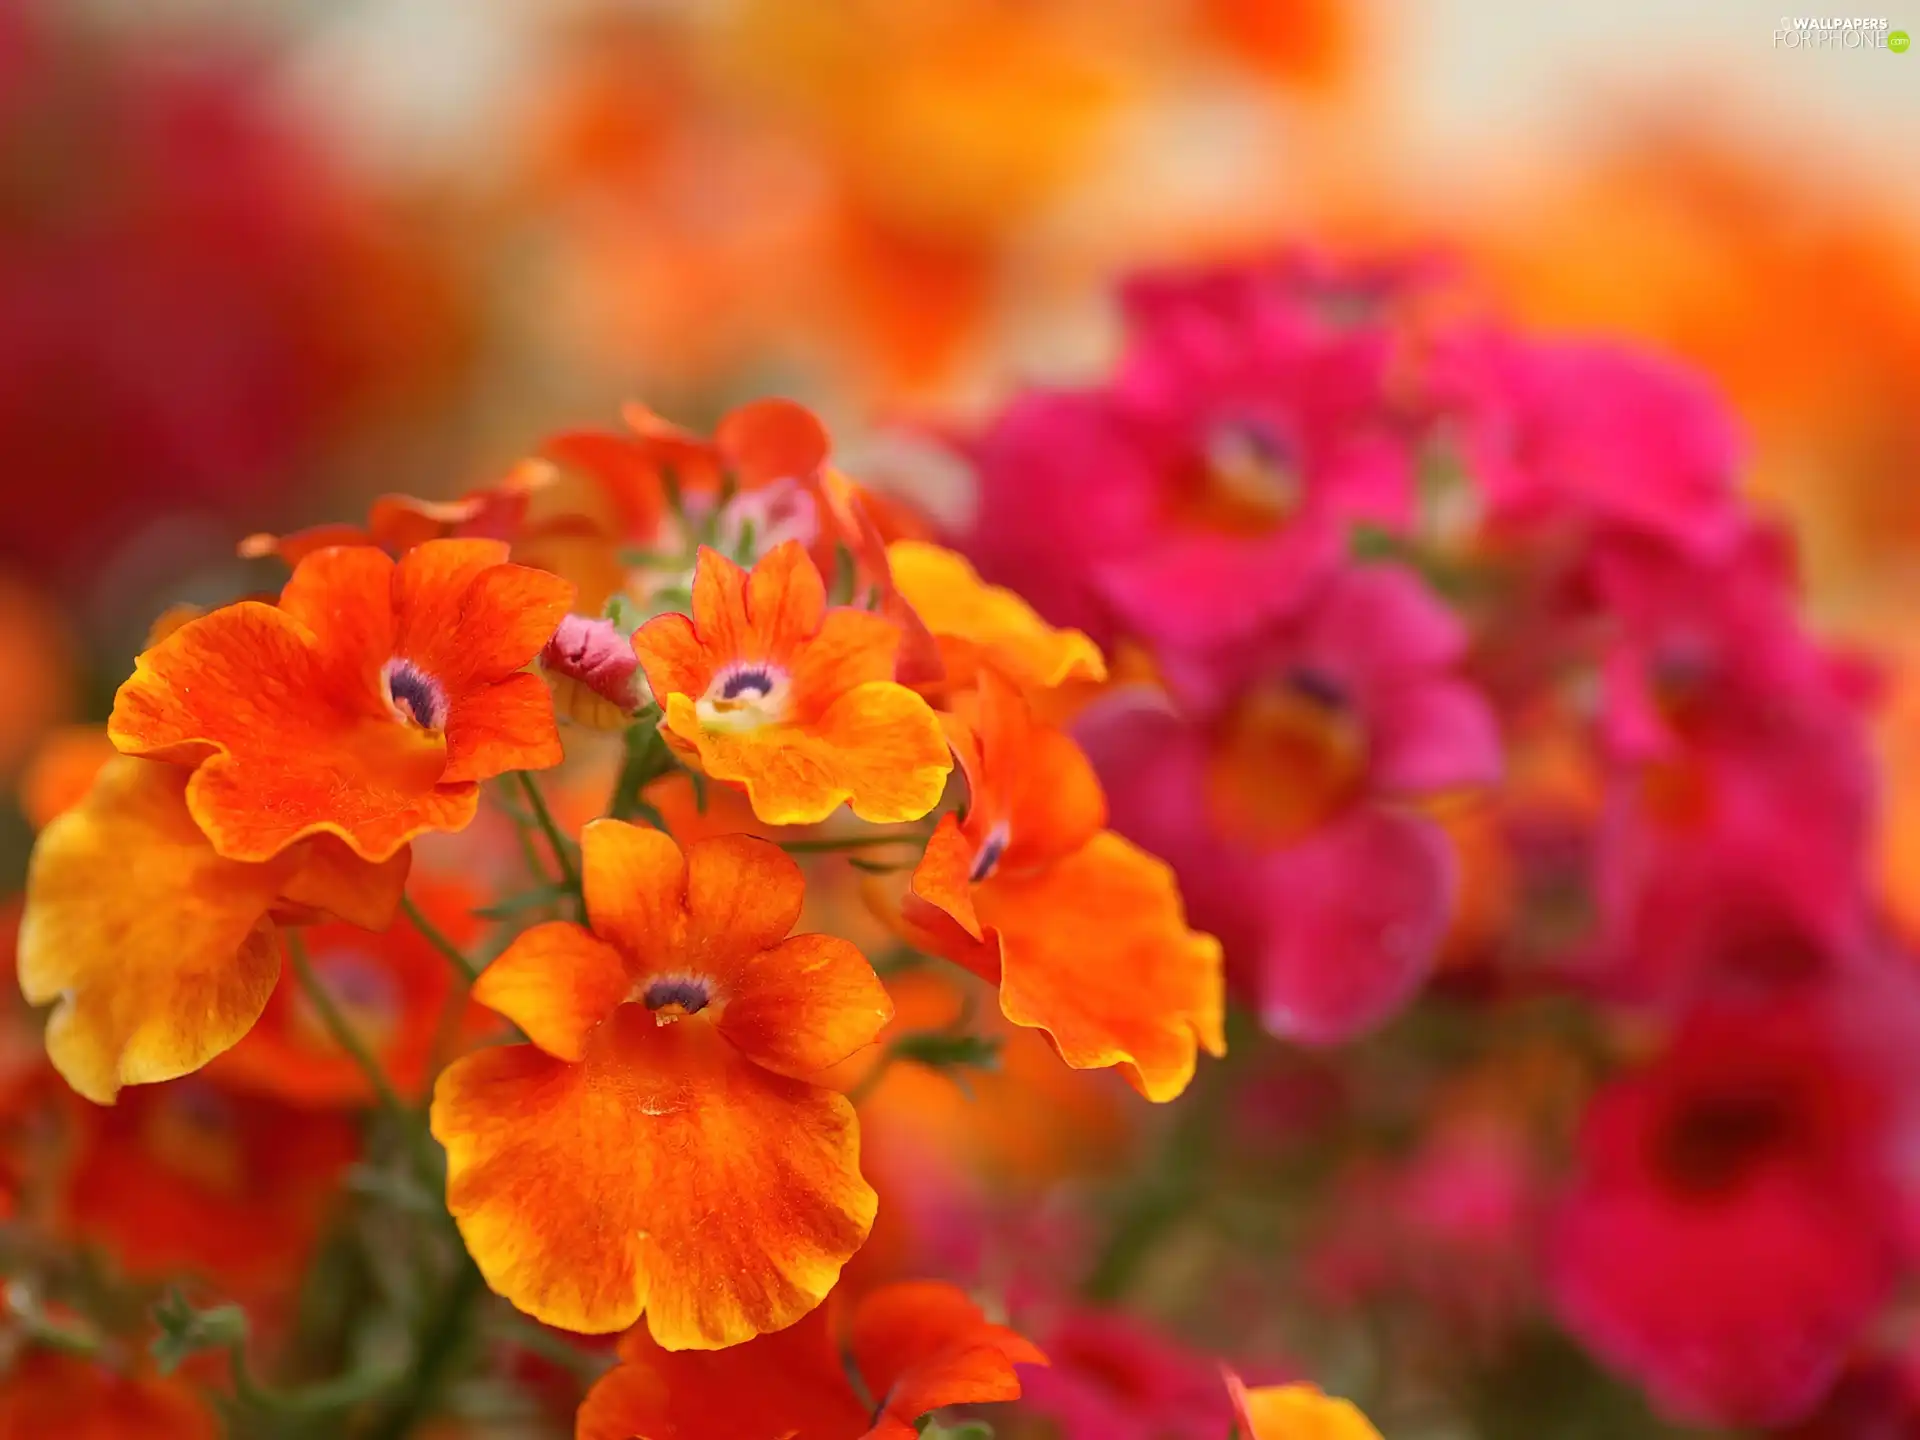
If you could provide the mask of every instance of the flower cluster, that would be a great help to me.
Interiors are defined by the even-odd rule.
[[[1849,1366],[1876,1365],[1873,1331],[1911,1265],[1912,1046],[1920,1034],[1918,975],[1874,888],[1870,668],[1813,640],[1799,619],[1790,544],[1739,496],[1743,441],[1712,391],[1677,366],[1602,343],[1521,338],[1455,304],[1445,275],[1424,264],[1359,269],[1292,257],[1254,268],[1144,276],[1124,292],[1125,352],[1104,384],[1024,394],[967,442],[980,504],[966,548],[988,578],[1019,582],[1042,616],[1088,632],[1126,678],[1079,711],[1074,728],[1103,781],[1116,829],[1172,862],[1197,923],[1222,938],[1231,982],[1273,1035],[1318,1048],[1390,1030],[1433,1091],[1413,1109],[1423,1148],[1389,1160],[1349,1132],[1309,1269],[1339,1307],[1410,1289],[1513,1345],[1538,1296],[1592,1354],[1681,1422],[1770,1426],[1805,1420]],[[1363,1087],[1380,1075],[1329,1060],[1304,1072]],[[1449,1049],[1430,1029],[1469,1016],[1472,1040]]]
[[[999,1041],[955,1031],[944,1058],[912,1035],[875,1047],[896,1011],[888,986],[854,941],[801,927],[816,882],[866,871],[840,927],[896,935],[892,966],[945,954],[995,992],[1007,1025],[1045,1036],[1068,1067],[1118,1070],[1148,1100],[1172,1100],[1225,1044],[1220,946],[1190,927],[1168,868],[1105,827],[1105,802],[1089,760],[1045,715],[1065,687],[1105,681],[1103,653],[927,541],[830,465],[825,431],[797,404],[767,400],[731,413],[708,441],[635,408],[628,434],[565,434],[499,484],[447,505],[389,496],[363,526],[247,539],[242,552],[292,567],[277,596],[166,616],[116,695],[104,732],[75,732],[46,758],[36,791],[48,797],[18,932],[20,988],[48,1015],[45,1056],[91,1108],[70,1113],[74,1154],[22,1186],[21,1202],[114,1251],[120,1276],[92,1297],[49,1258],[17,1305],[35,1361],[12,1382],[21,1415],[154,1416],[141,1434],[208,1434],[192,1392],[133,1358],[152,1324],[163,1370],[203,1349],[232,1351],[232,1403],[266,1427],[308,1409],[374,1417],[394,1435],[438,1405],[435,1346],[472,1325],[482,1283],[593,1372],[581,1336],[623,1336],[577,1414],[579,1436],[911,1436],[936,1409],[1013,1398],[1042,1351],[946,1282],[842,1274],[872,1233],[881,1199],[862,1171],[860,1120],[835,1067],[869,1051],[869,1089],[895,1061],[990,1064]],[[357,1158],[361,1187],[388,1208],[434,1215],[438,1299],[415,1336],[414,1366],[282,1393],[247,1368],[303,1336],[290,1282],[325,1238],[327,1195]],[[186,1271],[213,1283],[243,1311],[139,1307],[140,1286]],[[285,1213],[260,1213],[262,1177],[285,1196]]]

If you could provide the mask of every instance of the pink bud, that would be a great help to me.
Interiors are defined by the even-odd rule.
[[[551,674],[574,679],[627,713],[639,708],[638,661],[630,640],[611,620],[570,614],[564,617],[541,654],[542,666]]]

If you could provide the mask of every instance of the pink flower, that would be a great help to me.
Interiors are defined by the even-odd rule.
[[[1745,446],[1728,409],[1704,379],[1684,367],[1628,348],[1596,342],[1534,342],[1497,331],[1450,335],[1439,345],[1431,379],[1439,400],[1458,418],[1462,459],[1478,485],[1493,525],[1524,531],[1578,527],[1657,538],[1696,561],[1723,555],[1739,541],[1748,519],[1734,487]]]
[[[1784,557],[1772,537],[1754,532],[1720,563],[1704,565],[1645,544],[1606,546],[1591,560],[1588,583],[1613,635],[1602,662],[1599,730],[1607,765],[1605,806],[1595,836],[1600,978],[1619,998],[1682,1004],[1725,989],[1771,988],[1824,968],[1830,955],[1854,949],[1868,924],[1864,877],[1875,786],[1861,709],[1867,688],[1859,671],[1814,646],[1795,619]]]
[[[1341,1041],[1379,1024],[1411,999],[1430,969],[1455,904],[1456,879],[1453,855],[1439,827],[1405,802],[1439,791],[1492,782],[1500,768],[1497,724],[1485,700],[1457,673],[1466,640],[1457,622],[1410,571],[1383,565],[1343,569],[1317,590],[1299,616],[1236,648],[1169,658],[1165,665],[1178,707],[1120,696],[1086,716],[1081,735],[1102,773],[1115,826],[1176,866],[1195,924],[1221,935],[1240,980],[1255,992],[1268,1029],[1312,1044]]]
[[[541,667],[550,675],[575,681],[628,715],[641,705],[639,666],[631,638],[610,620],[570,614],[564,617],[540,655]]]
[[[1053,1420],[1063,1440],[1220,1440],[1234,1420],[1232,1409],[1220,1382],[1217,1362],[1189,1351],[1135,1319],[1116,1312],[1081,1309],[1065,1313],[1040,1341],[1052,1365],[1023,1378],[1022,1411]]]
[[[1128,299],[1131,343],[1115,380],[1105,389],[1033,393],[1016,402],[972,448],[979,478],[979,512],[968,548],[989,578],[1018,585],[1048,618],[1107,639],[1124,631],[1172,647],[1238,640],[1293,609],[1342,555],[1344,523],[1358,519],[1404,527],[1412,512],[1414,426],[1389,399],[1393,333],[1382,323],[1331,324],[1294,276],[1255,270],[1184,283],[1168,277],[1136,282]]]
[[[1593,1102],[1582,1130],[1578,1173],[1557,1214],[1548,1254],[1548,1281],[1563,1321],[1606,1363],[1644,1385],[1660,1409],[1685,1422],[1768,1426],[1790,1423],[1815,1407],[1898,1278],[1897,1223],[1900,1203],[1884,1151],[1885,1094],[1814,1009],[1699,1017],[1653,1066],[1615,1082]]]

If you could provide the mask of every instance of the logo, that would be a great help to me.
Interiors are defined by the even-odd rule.
[[[1907,31],[1892,29],[1887,18],[1798,16],[1781,17],[1772,35],[1773,48],[1795,50],[1851,50],[1884,49],[1903,54],[1912,43]]]

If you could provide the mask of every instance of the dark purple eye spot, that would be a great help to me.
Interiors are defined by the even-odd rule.
[[[388,662],[384,676],[389,702],[397,715],[422,728],[432,730],[443,729],[447,717],[445,697],[438,683],[407,661],[397,659]]]
[[[971,883],[979,883],[990,877],[996,870],[1010,840],[1003,826],[992,831],[976,854],[968,876]]]
[[[661,978],[651,982],[644,991],[643,1000],[649,1010],[658,1011],[669,1006],[676,1006],[687,1014],[697,1013],[709,1003],[711,998],[705,983],[697,979],[681,978]]]
[[[774,689],[774,680],[770,672],[762,668],[745,668],[730,675],[723,681],[720,699],[735,700],[748,696],[752,698],[765,698]]]
[[[1293,667],[1287,674],[1286,683],[1293,692],[1327,710],[1343,710],[1348,707],[1350,698],[1345,687],[1338,679],[1315,667],[1302,665]]]

